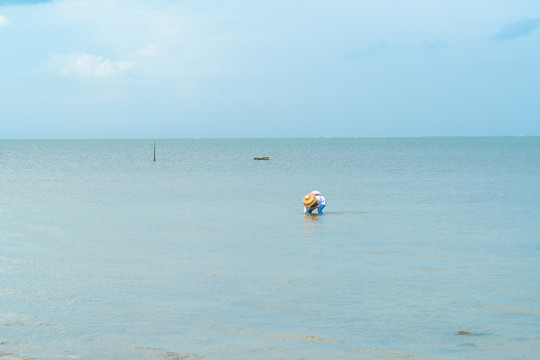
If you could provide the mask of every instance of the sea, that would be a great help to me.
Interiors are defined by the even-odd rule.
[[[540,359],[540,137],[422,137],[416,138],[173,139],[75,140],[1,140],[0,147],[0,356],[1,360],[69,359],[99,360],[330,359]],[[316,189],[327,198],[323,215],[303,213],[302,196]]]

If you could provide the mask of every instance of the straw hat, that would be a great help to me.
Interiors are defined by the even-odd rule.
[[[314,205],[317,201],[316,197],[314,194],[310,193],[303,197],[303,205],[306,207],[310,207]]]

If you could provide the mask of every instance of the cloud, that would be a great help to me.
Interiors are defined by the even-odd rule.
[[[0,6],[20,5],[32,5],[45,3],[52,2],[52,0],[0,0]]]
[[[540,19],[538,18],[531,19],[526,18],[520,20],[506,25],[502,27],[500,31],[489,38],[489,40],[498,41],[505,41],[510,40],[531,34],[533,33],[540,24]]]
[[[94,55],[78,52],[80,53],[53,55],[53,67],[58,74],[63,76],[89,79],[94,78],[102,79],[119,77],[128,74],[134,67],[133,63],[122,61],[114,61],[107,59],[100,55]]]
[[[10,26],[10,22],[8,18],[0,14],[0,27]]]
[[[158,49],[157,45],[153,44],[151,44],[140,50],[140,53],[144,55],[149,57],[157,55],[158,51]]]

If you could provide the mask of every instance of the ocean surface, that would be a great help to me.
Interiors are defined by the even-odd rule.
[[[540,137],[495,137],[487,138],[197,139],[157,140],[157,162],[153,160],[154,140],[76,140],[0,141],[0,359],[44,359],[158,359],[181,360],[238,359],[539,359],[540,343]],[[302,196],[317,189],[328,199],[324,215],[303,215]],[[270,161],[252,160],[267,155]]]

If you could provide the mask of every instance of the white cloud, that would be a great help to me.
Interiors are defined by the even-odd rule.
[[[157,55],[158,51],[158,47],[154,44],[151,44],[147,46],[140,51],[144,56],[148,56],[149,57]]]
[[[10,26],[9,25],[11,24],[8,18],[0,14],[0,27]]]
[[[74,53],[70,54],[65,54],[55,55],[53,58],[53,65],[58,74],[69,77],[90,78],[112,78],[124,75],[134,68],[133,63],[124,61],[114,61],[107,59],[100,55],[95,55],[83,53]]]

